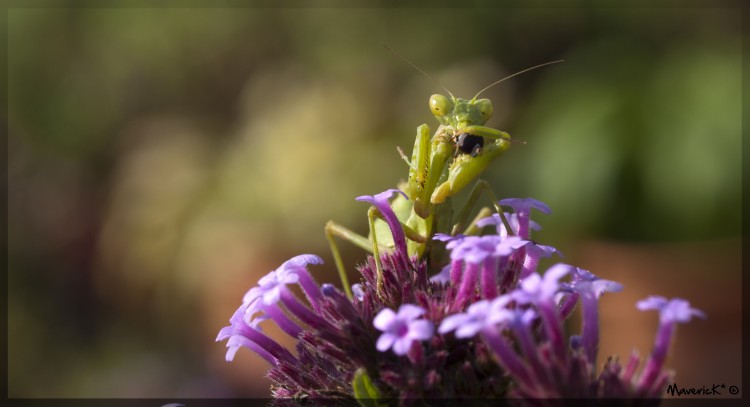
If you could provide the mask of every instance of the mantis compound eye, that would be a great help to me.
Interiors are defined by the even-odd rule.
[[[488,99],[480,99],[475,102],[475,106],[476,106],[478,110],[485,120],[489,119],[493,113],[493,107],[492,102]]]
[[[444,116],[450,112],[453,108],[451,100],[444,96],[439,94],[435,94],[430,97],[429,103],[430,107],[433,114],[437,116]]]

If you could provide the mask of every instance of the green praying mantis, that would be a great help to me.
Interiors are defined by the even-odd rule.
[[[407,194],[408,200],[398,193],[391,205],[407,237],[407,250],[409,255],[428,260],[428,264],[438,264],[444,253],[435,247],[432,237],[437,233],[472,235],[478,232],[476,221],[492,214],[492,209],[482,207],[472,221],[467,221],[483,192],[487,195],[506,226],[511,231],[489,183],[479,178],[488,166],[511,146],[510,134],[485,125],[493,113],[493,103],[488,99],[476,99],[487,89],[524,72],[563,61],[559,60],[534,66],[510,75],[487,86],[470,99],[456,98],[448,89],[441,85],[450,97],[439,94],[432,95],[429,100],[429,108],[439,123],[438,128],[431,137],[429,125],[423,124],[418,127],[410,160],[398,146],[397,151],[409,167],[408,180],[399,184],[399,189]],[[382,266],[380,262],[380,251],[393,250],[393,237],[379,212],[373,205],[368,211],[370,231],[368,237],[360,235],[332,221],[326,223],[325,232],[341,280],[347,295],[351,300],[352,294],[335,237],[345,240],[373,254],[376,263],[379,293],[382,283]],[[451,199],[473,182],[474,187],[454,219]],[[386,47],[426,76],[433,79],[413,63]]]

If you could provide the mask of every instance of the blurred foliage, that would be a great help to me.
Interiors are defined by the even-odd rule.
[[[17,8],[8,10],[9,191],[9,395],[14,396],[168,396],[267,395],[267,382],[260,380],[266,366],[247,355],[230,365],[223,362],[223,346],[212,342],[248,287],[290,255],[306,252],[321,254],[327,261],[321,280],[336,281],[322,230],[326,220],[333,219],[366,234],[365,206],[353,198],[391,188],[408,173],[394,146],[411,149],[416,126],[425,122],[436,128],[427,106],[428,97],[442,88],[380,47],[389,44],[459,96],[470,96],[490,82],[533,65],[561,58],[567,62],[525,74],[485,92],[495,103],[495,117],[488,123],[522,140],[486,172],[499,197],[531,196],[549,203],[555,214],[543,220],[545,241],[566,250],[574,237],[650,242],[713,239],[740,235],[741,16],[730,9],[541,9],[325,9]],[[346,246],[345,258],[350,265],[364,258],[360,251]]]

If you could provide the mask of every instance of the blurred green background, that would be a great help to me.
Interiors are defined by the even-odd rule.
[[[394,146],[410,151],[418,124],[436,125],[426,101],[441,88],[380,46],[387,43],[457,94],[466,98],[493,81],[533,65],[557,59],[567,62],[520,75],[482,94],[495,102],[495,116],[488,123],[527,143],[515,145],[484,174],[500,197],[534,197],[549,204],[554,214],[536,218],[545,228],[536,238],[565,252],[565,261],[626,284],[624,294],[603,299],[603,349],[626,357],[634,346],[646,355],[656,330],[656,315],[636,312],[633,302],[650,294],[687,297],[710,318],[681,327],[670,362],[681,385],[697,387],[720,381],[740,385],[741,69],[741,14],[738,9],[684,8],[646,9],[610,8],[380,9],[115,8],[12,8],[7,10],[9,132],[8,139],[9,397],[227,397],[268,395],[265,361],[243,349],[232,364],[224,362],[225,344],[213,342],[248,288],[290,256],[302,253],[321,254],[327,265],[313,269],[319,281],[338,283],[322,229],[329,218],[366,234],[366,206],[353,198],[394,187],[408,173]],[[363,252],[343,244],[352,279]]]

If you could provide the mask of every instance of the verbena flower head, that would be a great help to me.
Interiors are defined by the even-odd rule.
[[[357,268],[362,278],[352,286],[352,299],[331,284],[318,285],[311,273],[323,260],[313,255],[296,256],[261,278],[257,286],[250,289],[227,326],[220,330],[217,340],[227,340],[227,360],[231,361],[240,347],[248,348],[269,362],[273,396],[279,398],[336,398],[350,401],[375,398],[382,404],[405,404],[417,398],[482,398],[513,397],[533,401],[552,398],[621,398],[652,399],[661,397],[672,375],[664,366],[676,324],[705,315],[682,299],[649,298],[637,304],[640,310],[658,310],[660,323],[653,350],[639,373],[640,359],[634,352],[624,367],[611,357],[600,367],[597,361],[599,345],[599,302],[605,293],[622,291],[622,285],[568,264],[558,263],[541,273],[536,269],[541,258],[562,254],[556,249],[531,240],[530,232],[541,227],[530,219],[532,208],[550,214],[548,206],[532,198],[503,200],[498,203],[514,210],[504,214],[510,231],[497,213],[476,223],[478,227],[495,226],[494,232],[481,235],[434,234],[428,238],[434,243],[431,250],[448,252],[443,262],[428,262],[428,256],[408,256],[405,231],[389,200],[398,190],[389,190],[379,194],[356,198],[373,206],[390,227],[393,249],[381,251],[378,260],[370,256]],[[262,326],[275,323],[283,332],[297,340],[294,349],[287,349],[263,333]],[[568,334],[563,324],[580,302],[582,315],[581,330]]]

